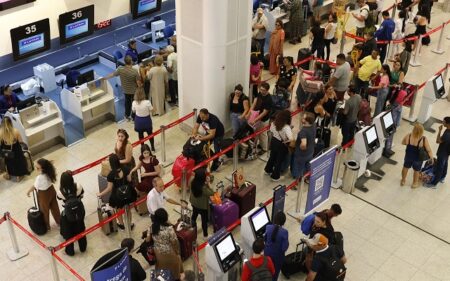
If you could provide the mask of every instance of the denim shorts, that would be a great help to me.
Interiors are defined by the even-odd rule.
[[[403,166],[408,169],[412,167],[414,171],[420,171],[423,163],[420,161],[416,161],[415,159],[411,159],[407,157],[405,157]]]

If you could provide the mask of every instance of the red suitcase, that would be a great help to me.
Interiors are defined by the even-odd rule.
[[[244,185],[239,188],[233,188],[230,193],[229,198],[238,205],[239,209],[239,218],[240,218],[255,207],[256,199],[256,185],[250,182],[245,182]]]
[[[179,221],[174,227],[180,246],[180,254],[183,261],[187,259],[192,255],[193,249],[193,242],[196,241],[197,235],[196,229],[189,225],[186,225],[180,228],[178,227],[180,223]]]

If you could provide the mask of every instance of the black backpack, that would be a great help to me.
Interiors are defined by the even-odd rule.
[[[70,194],[66,200],[64,204],[64,212],[66,217],[69,222],[79,222],[84,220],[85,214],[85,209],[83,204],[80,198],[79,198],[74,194]]]
[[[249,261],[247,262],[246,263],[251,272],[251,275],[250,280],[253,281],[272,281],[273,277],[272,274],[267,265],[268,261],[267,257],[263,256],[263,264],[259,267],[254,267]]]
[[[377,11],[375,10],[369,10],[366,8],[360,9],[362,10],[366,10],[368,13],[368,15],[366,19],[365,20],[365,27],[364,31],[365,33],[374,32],[376,31],[376,27],[375,27],[377,15]]]
[[[332,281],[343,281],[345,278],[346,272],[346,268],[344,264],[341,260],[341,259],[337,257],[336,249],[334,246],[330,246],[329,250],[330,252],[330,256],[328,257],[320,257],[318,258],[322,261],[323,267],[321,270],[321,276],[323,276],[325,280]]]

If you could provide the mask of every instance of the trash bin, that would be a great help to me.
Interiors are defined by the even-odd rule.
[[[354,160],[349,160],[344,163],[344,171],[342,185],[342,190],[347,193],[352,193],[354,190],[356,181],[358,177],[358,174],[360,166],[358,162]]]

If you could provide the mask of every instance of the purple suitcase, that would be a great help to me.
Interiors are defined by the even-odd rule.
[[[221,205],[212,205],[212,220],[214,232],[215,232],[223,227],[227,227],[234,223],[235,221],[239,219],[239,209],[238,205],[234,202],[228,199],[224,199]]]

